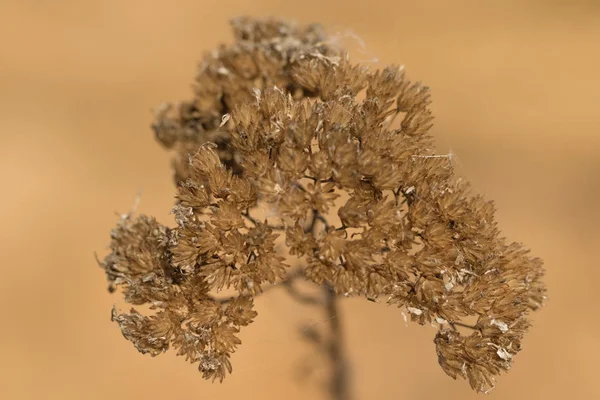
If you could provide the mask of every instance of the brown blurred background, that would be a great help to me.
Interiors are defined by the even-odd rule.
[[[235,372],[221,385],[204,381],[194,367],[168,353],[154,359],[139,354],[110,321],[110,307],[120,299],[107,293],[103,272],[94,264],[94,250],[103,256],[117,212],[127,212],[141,190],[140,211],[168,221],[173,198],[169,155],[154,142],[150,128],[151,109],[163,101],[188,99],[196,65],[203,52],[231,39],[227,20],[238,15],[279,16],[306,22],[319,21],[342,36],[358,61],[405,64],[410,77],[432,86],[439,153],[452,152],[460,174],[473,182],[476,190],[497,201],[499,223],[508,238],[526,243],[546,264],[550,299],[546,308],[534,316],[534,325],[510,373],[501,377],[492,399],[600,399],[599,369],[600,349],[600,300],[598,260],[600,173],[600,4],[597,0],[409,1],[400,0],[336,1],[245,1],[213,0],[149,1],[1,0],[0,5],[0,239],[2,266],[0,284],[0,399],[237,399],[322,399],[323,367],[303,379],[302,369],[319,362],[312,348],[300,340],[298,326],[324,324],[325,318],[273,291],[257,300],[258,320],[242,332],[243,343],[233,359]],[[465,381],[454,382],[438,366],[432,340],[436,330],[409,323],[407,328],[398,309],[353,298],[342,303],[355,399],[476,399]],[[354,32],[367,44],[363,50],[348,32]]]

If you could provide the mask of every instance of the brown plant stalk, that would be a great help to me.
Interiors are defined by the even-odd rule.
[[[429,132],[432,122],[429,88],[407,80],[402,68],[392,66],[376,71],[351,63],[346,53],[329,40],[318,25],[298,26],[283,21],[240,18],[232,22],[236,42],[205,55],[196,78],[191,100],[159,107],[153,127],[158,142],[174,152],[174,169],[177,188],[173,227],[165,226],[148,216],[125,214],[111,234],[111,251],[102,262],[112,292],[120,285],[126,301],[133,305],[149,305],[154,314],[144,315],[132,308],[128,314],[113,310],[113,319],[139,351],[155,356],[171,348],[198,365],[205,378],[222,381],[232,369],[230,357],[240,343],[238,330],[254,321],[253,298],[269,288],[283,287],[296,301],[322,307],[330,318],[330,337],[326,351],[332,366],[331,395],[338,400],[350,398],[337,295],[363,296],[370,300],[383,299],[404,309],[418,324],[436,324],[439,328],[434,340],[440,366],[449,376],[466,378],[474,390],[486,392],[495,386],[494,376],[509,369],[529,325],[528,313],[540,307],[545,299],[542,263],[522,245],[505,241],[496,226],[493,203],[471,193],[468,184],[454,176],[451,159],[436,153]],[[323,299],[303,294],[294,285],[301,278],[323,287]],[[214,293],[231,288],[238,294],[225,299]]]

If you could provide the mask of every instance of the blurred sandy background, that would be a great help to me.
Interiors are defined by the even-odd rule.
[[[0,284],[0,398],[5,399],[269,399],[322,399],[318,375],[300,381],[299,372],[315,352],[299,339],[298,328],[302,323],[322,324],[324,317],[294,304],[275,291],[257,301],[258,319],[242,333],[243,344],[234,356],[234,373],[221,385],[203,381],[195,368],[169,353],[154,359],[139,354],[110,321],[110,308],[119,298],[107,294],[104,276],[94,262],[93,252],[103,255],[117,212],[128,212],[139,189],[142,193],[140,210],[167,222],[173,199],[169,155],[155,143],[150,129],[151,109],[163,101],[186,99],[201,53],[231,39],[227,20],[238,15],[277,16],[324,23],[333,33],[352,30],[368,44],[364,52],[354,52],[355,60],[405,64],[410,77],[432,86],[439,153],[452,151],[461,174],[472,181],[475,188],[497,202],[499,222],[508,238],[523,241],[546,262],[550,300],[547,307],[534,316],[535,324],[510,374],[501,377],[493,399],[599,399],[600,301],[598,257],[600,211],[600,3],[593,0],[505,1],[265,1],[150,1],[0,0],[0,241],[2,266]],[[450,380],[437,364],[433,342],[434,328],[404,323],[398,309],[357,299],[343,302],[343,320],[352,368],[354,399],[475,399],[466,382]]]

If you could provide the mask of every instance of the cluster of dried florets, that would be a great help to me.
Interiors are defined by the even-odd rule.
[[[153,128],[160,143],[176,151],[177,203],[173,210],[177,226],[168,229],[149,217],[126,215],[112,233],[111,252],[102,263],[112,287],[122,285],[126,300],[133,305],[147,304],[157,311],[153,316],[112,313],[124,334],[141,352],[156,355],[172,346],[198,366],[206,378],[222,379],[231,368],[229,357],[240,342],[235,334],[254,319],[253,298],[265,284],[275,284],[291,273],[285,261],[295,256],[300,267],[292,272],[344,295],[363,295],[370,299],[383,298],[406,309],[413,321],[440,325],[435,341],[440,365],[449,376],[467,378],[474,389],[484,392],[494,386],[493,376],[509,368],[528,324],[527,313],[544,302],[541,260],[530,257],[521,244],[507,244],[496,227],[492,203],[470,193],[467,184],[453,178],[452,165],[447,158],[435,155],[429,130],[432,120],[428,88],[406,80],[402,68],[391,67],[375,72],[350,63],[345,53],[329,44],[318,26],[298,27],[279,21],[234,20],[235,43],[206,55],[196,79],[195,97],[189,102],[161,107]],[[239,295],[223,302],[209,294],[227,288],[234,288]],[[472,326],[463,322],[469,317],[477,321]],[[461,333],[463,327],[471,328],[470,336]],[[275,240],[285,237],[285,246]]]

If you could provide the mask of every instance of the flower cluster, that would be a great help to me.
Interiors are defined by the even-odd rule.
[[[101,263],[112,286],[122,286],[126,300],[133,305],[148,304],[156,313],[147,317],[132,309],[129,314],[112,312],[125,337],[142,352],[157,355],[172,346],[198,366],[206,378],[222,380],[231,367],[229,357],[239,343],[238,330],[254,320],[253,298],[266,285],[281,283],[291,271],[286,262],[299,263],[301,276],[319,285],[329,285],[337,294],[382,298],[405,309],[414,322],[440,325],[435,341],[440,366],[449,376],[466,378],[477,392],[493,388],[495,374],[508,370],[528,325],[527,313],[540,307],[545,297],[541,260],[531,257],[521,244],[507,242],[496,228],[493,203],[471,193],[467,183],[454,177],[451,160],[436,154],[428,131],[432,124],[429,88],[407,80],[402,68],[392,66],[376,72],[350,62],[345,51],[332,45],[319,26],[298,27],[282,21],[241,18],[233,21],[236,42],[206,55],[196,78],[193,100],[159,107],[153,127],[157,140],[175,153],[174,167],[177,186],[174,228],[163,226],[150,217],[125,215],[112,233],[111,253]],[[210,294],[225,289],[234,289],[237,295],[223,302]]]

